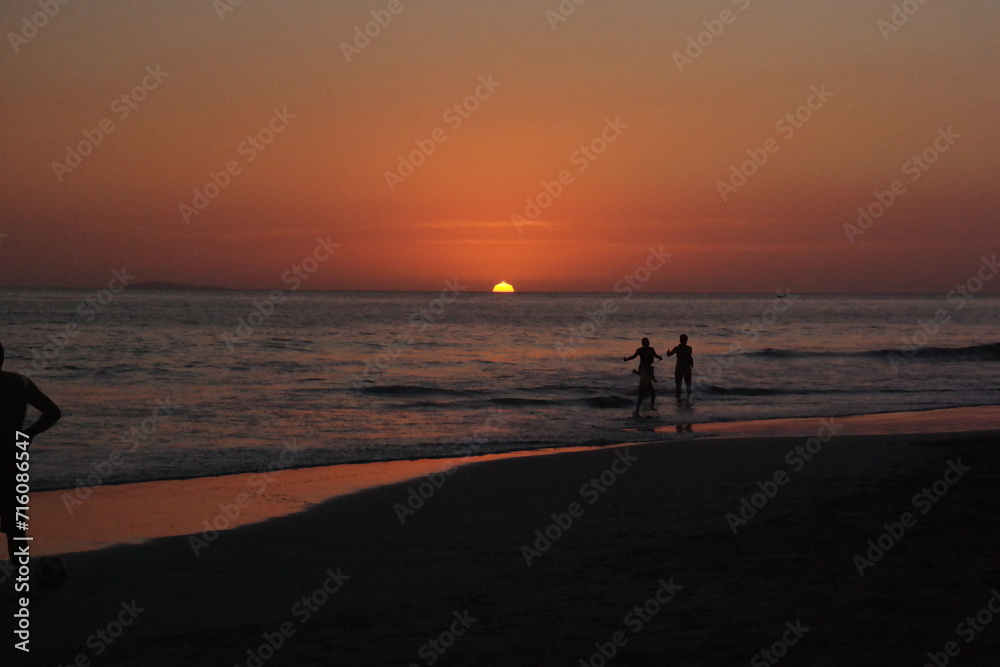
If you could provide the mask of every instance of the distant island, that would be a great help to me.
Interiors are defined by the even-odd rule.
[[[168,290],[189,291],[223,291],[229,289],[221,286],[203,286],[157,281],[150,281],[132,284],[130,290],[153,290],[164,291]]]

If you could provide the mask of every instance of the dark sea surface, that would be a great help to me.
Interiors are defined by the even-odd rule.
[[[653,432],[656,426],[798,416],[832,416],[1000,403],[1000,297],[752,296],[429,293],[299,293],[127,290],[112,296],[91,290],[7,290],[0,290],[0,339],[8,350],[4,369],[27,374],[64,409],[63,421],[39,439],[31,460],[35,490],[264,470],[269,468],[470,454],[562,446],[665,439],[682,436]],[[622,363],[646,335],[661,355],[671,347],[687,332],[695,355],[695,389],[688,405],[673,400],[673,359],[657,362],[658,413],[642,420],[631,417],[637,388],[636,361]]]

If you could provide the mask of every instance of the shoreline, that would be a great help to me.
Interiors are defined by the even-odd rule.
[[[658,424],[635,419],[635,426],[623,429],[624,433],[640,431],[661,433],[666,436],[679,432],[677,427],[693,427],[680,434],[684,437],[710,438],[725,437],[778,436],[806,434],[801,425],[809,425],[821,419],[832,419],[850,425],[850,434],[869,435],[917,433],[940,433],[991,430],[995,424],[1000,424],[1000,405],[987,404],[970,406],[834,415],[824,415],[724,421],[682,422],[675,424]],[[278,471],[308,470],[354,466],[401,464],[419,461],[447,461],[477,459],[485,457],[542,454],[554,454],[585,449],[597,449],[620,446],[624,444],[649,444],[672,442],[677,438],[664,437],[656,440],[632,441],[624,438],[620,441],[589,445],[548,445],[533,449],[514,449],[462,456],[426,456],[370,460],[349,460],[332,463],[320,463],[282,469]],[[265,474],[258,471],[226,472],[194,477],[164,477],[134,481],[111,482],[87,488],[108,488],[138,484],[151,484],[258,474]],[[59,493],[73,491],[75,486],[38,489],[31,494]],[[907,430],[918,425],[920,430]]]
[[[984,405],[953,408],[931,408],[920,410],[856,414],[828,418],[845,427],[839,435],[877,435],[932,434],[1000,430],[1000,405]],[[733,437],[741,433],[743,437],[760,436],[810,435],[815,429],[816,421],[822,417],[793,417],[775,419],[734,422],[717,422],[711,424],[713,434],[705,437]]]
[[[561,447],[452,458],[435,458],[321,466],[254,473],[132,483],[92,487],[88,498],[79,501],[69,488],[31,494],[33,525],[44,526],[44,531],[33,531],[35,556],[99,550],[122,544],[134,544],[159,538],[230,529],[291,515],[338,497],[409,481],[424,482],[428,475],[450,477],[459,467],[511,459],[565,455],[583,451],[603,451],[623,447],[655,447],[687,442],[774,440],[812,437],[830,422],[836,423],[835,436],[904,436],[914,439],[933,439],[933,435],[1000,431],[1000,405],[827,418],[798,418],[705,424],[706,432],[680,432],[675,438],[589,447]],[[675,431],[675,426],[655,428],[657,432]],[[0,556],[6,557],[6,546],[0,546]]]
[[[920,664],[955,637],[955,622],[981,608],[1000,581],[994,555],[1000,550],[1000,517],[991,511],[1000,482],[1000,433],[829,437],[803,461],[789,455],[809,443],[803,437],[695,438],[540,456],[514,457],[460,466],[403,522],[396,509],[412,486],[404,481],[335,497],[289,515],[224,531],[197,549],[186,535],[65,555],[70,579],[59,589],[40,589],[32,602],[34,648],[27,665],[73,664],[81,655],[103,665],[327,665],[428,664],[422,651],[459,617],[473,619],[461,637],[452,637],[443,664],[578,665],[623,630],[615,665],[661,664],[664,655],[679,665],[744,664],[783,636],[787,622],[809,628],[800,644],[789,648],[789,664]],[[962,665],[993,665],[1000,635],[992,626],[962,650]],[[127,606],[139,617],[107,644],[94,640],[95,632],[110,627]],[[637,627],[629,613],[666,587],[670,591]]]

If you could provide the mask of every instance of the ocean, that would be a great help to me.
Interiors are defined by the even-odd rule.
[[[451,283],[440,293],[298,293],[124,289],[119,293],[78,290],[0,290],[0,338],[7,350],[5,369],[27,374],[63,408],[63,421],[38,439],[32,458],[32,488],[42,490],[352,462],[467,455],[527,449],[673,439],[711,432],[711,423],[786,417],[817,417],[1000,404],[1000,297],[960,296],[674,295],[473,293]],[[689,405],[673,401],[673,359],[657,362],[658,412],[650,418],[633,419],[637,361],[623,362],[645,335],[661,355],[673,346],[684,332],[693,348],[695,388]]]

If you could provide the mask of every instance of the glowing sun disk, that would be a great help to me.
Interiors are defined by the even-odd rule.
[[[505,281],[502,281],[494,286],[492,291],[495,293],[511,293],[515,292],[514,288],[509,284]]]

